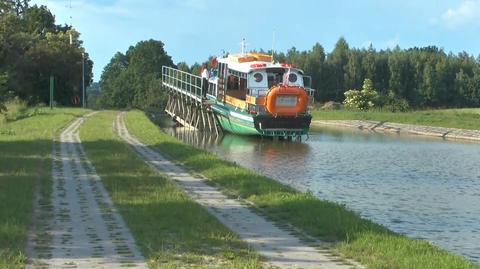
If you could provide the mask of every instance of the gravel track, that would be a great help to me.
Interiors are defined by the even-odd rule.
[[[334,256],[326,249],[318,249],[301,240],[292,234],[292,232],[282,228],[263,217],[255,213],[247,206],[238,200],[229,198],[214,187],[207,184],[202,178],[191,175],[183,168],[169,161],[158,152],[140,142],[128,132],[124,120],[124,113],[119,113],[114,122],[114,128],[122,139],[127,143],[131,145],[140,158],[160,173],[174,180],[188,195],[205,208],[214,216],[230,229],[236,233],[272,265],[282,268],[303,268],[307,269],[314,268],[336,269],[353,268],[362,268],[361,265]]]
[[[143,257],[139,251],[132,236],[122,218],[117,211],[94,168],[86,156],[79,137],[79,128],[86,118],[96,113],[90,113],[84,117],[78,118],[68,124],[54,144],[53,154],[52,183],[53,188],[50,199],[38,199],[34,215],[35,228],[29,239],[27,268],[132,268],[136,269],[147,268]]]

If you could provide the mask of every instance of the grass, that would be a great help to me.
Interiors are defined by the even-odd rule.
[[[35,116],[26,117],[16,120],[11,119],[7,122],[0,123],[0,257],[0,268],[23,268],[25,259],[25,246],[28,232],[31,226],[35,192],[48,192],[51,180],[52,146],[54,133],[76,116],[83,114],[87,110],[75,109],[56,109],[52,110],[45,108],[30,108],[23,111],[27,113],[35,111]]]
[[[100,113],[88,119],[80,129],[81,138],[87,154],[116,206],[119,210],[133,234],[142,252],[147,259],[151,268],[260,268],[261,264],[255,252],[248,249],[246,244],[224,226],[204,209],[193,201],[173,182],[157,174],[148,166],[125,144],[114,133],[112,129],[112,121],[117,112],[108,111]]]
[[[211,154],[184,144],[172,137],[164,133],[158,128],[140,111],[129,111],[126,118],[128,129],[143,142],[156,148],[173,159],[183,164],[194,172],[202,174],[228,194],[241,197],[255,204],[261,213],[278,222],[285,222],[317,238],[335,243],[334,251],[343,255],[359,261],[369,268],[394,268],[398,269],[423,268],[427,269],[454,268],[480,268],[479,266],[468,261],[464,258],[447,252],[431,245],[425,241],[412,239],[394,233],[381,226],[370,221],[363,219],[353,212],[338,204],[318,199],[311,194],[299,192],[289,187],[230,162],[222,160]]]
[[[445,109],[423,110],[408,112],[398,112],[394,113],[390,112],[372,111],[368,111],[364,112],[360,111],[351,111],[343,109],[339,110],[324,110],[316,109],[312,112],[313,120],[372,120],[389,122],[413,124],[452,128],[471,129],[480,130],[480,108],[466,108],[464,109]]]
[[[42,111],[46,108],[40,106],[32,107],[27,107],[27,102],[19,99],[14,99],[4,104],[7,110],[0,113],[0,125],[13,121],[33,116],[43,112]]]

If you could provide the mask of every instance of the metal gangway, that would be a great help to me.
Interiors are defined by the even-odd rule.
[[[188,128],[212,132],[218,135],[222,132],[218,124],[216,117],[210,107],[210,103],[206,101],[206,87],[209,85],[204,85],[205,81],[201,77],[167,66],[162,66],[162,85],[168,94],[168,100],[165,108],[165,112],[172,117],[175,121]]]

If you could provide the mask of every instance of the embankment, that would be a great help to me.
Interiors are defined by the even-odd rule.
[[[436,127],[430,126],[387,122],[368,120],[315,120],[311,122],[313,126],[323,126],[342,127],[353,128],[366,131],[382,133],[408,134],[413,135],[420,135],[441,138],[451,140],[464,140],[480,142],[480,130],[474,130],[454,128]]]

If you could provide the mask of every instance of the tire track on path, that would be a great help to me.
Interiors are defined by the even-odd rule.
[[[28,246],[29,258],[26,268],[122,268],[126,267],[136,269],[147,268],[144,259],[135,243],[134,239],[112,202],[93,166],[86,156],[79,137],[79,128],[86,118],[95,114],[94,112],[73,121],[63,130],[53,147],[52,184],[53,188],[49,202],[43,205],[39,205],[36,213],[38,225],[30,237]],[[38,216],[52,216],[47,219],[38,219]]]
[[[190,197],[203,206],[226,226],[237,234],[261,255],[267,259],[270,264],[283,268],[303,268],[308,269],[319,268],[332,269],[363,268],[361,265],[332,256],[328,250],[319,250],[302,241],[288,231],[283,230],[263,217],[253,212],[246,206],[242,204],[237,200],[229,198],[221,193],[218,189],[207,184],[203,179],[191,175],[184,169],[168,160],[155,150],[143,144],[129,133],[125,125],[124,118],[125,112],[121,112],[114,120],[114,128],[120,137],[127,143],[132,146],[135,152],[148,164],[158,172],[167,176],[175,181],[179,186],[183,188]]]

